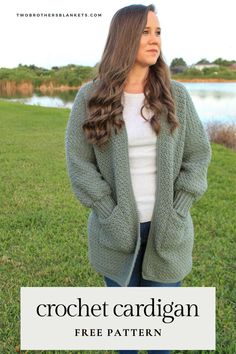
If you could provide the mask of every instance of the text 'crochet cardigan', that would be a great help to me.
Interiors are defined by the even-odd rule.
[[[95,82],[91,81],[81,87],[76,96],[67,125],[65,141],[67,169],[73,192],[80,202],[91,209],[88,219],[88,251],[89,261],[96,271],[112,279],[122,286],[128,286],[141,243],[140,236],[140,224],[131,179],[129,164],[127,131],[125,126],[116,134],[112,129],[112,135],[105,149],[87,143],[81,126],[88,114],[87,102]],[[194,228],[189,208],[207,191],[207,172],[212,154],[210,143],[202,123],[199,118],[190,95],[184,85],[171,79],[171,88],[176,107],[176,114],[181,124],[171,135],[165,113],[161,114],[161,132],[157,135],[156,148],[157,167],[155,203],[152,216],[148,239],[142,265],[142,275],[144,279],[167,283],[181,281],[192,270],[192,254],[194,239]]]

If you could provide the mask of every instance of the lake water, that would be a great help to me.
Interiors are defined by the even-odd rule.
[[[183,83],[188,90],[191,96],[199,116],[204,124],[211,122],[228,123],[232,123],[236,124],[236,83],[225,82],[227,83]],[[7,100],[22,102],[29,105],[35,105],[51,107],[66,108],[71,109],[77,91],[68,91],[64,92],[55,92],[54,96],[45,96],[36,94],[31,97],[25,98],[11,98]]]
[[[232,123],[236,124],[236,83],[227,83],[184,83],[185,86],[189,91],[199,116],[204,123],[213,122]]]

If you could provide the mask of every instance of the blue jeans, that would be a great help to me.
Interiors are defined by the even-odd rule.
[[[145,222],[140,224],[141,246],[137,258],[130,281],[128,286],[134,287],[138,286],[147,287],[176,287],[181,286],[181,281],[174,283],[164,283],[148,280],[142,278],[142,263],[145,250],[151,222]],[[106,286],[111,287],[120,287],[120,285],[108,277],[104,276],[104,280],[106,284]],[[170,354],[170,350],[149,350],[147,354]],[[138,354],[138,350],[119,350],[119,354]]]

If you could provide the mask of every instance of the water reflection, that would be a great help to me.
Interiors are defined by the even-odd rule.
[[[9,100],[12,101],[19,102],[30,105],[35,105],[47,107],[67,108],[71,108],[72,104],[71,105],[71,101],[66,102],[66,101],[58,97],[54,97],[44,96],[40,97],[36,95],[31,96],[33,97],[25,98],[14,98]]]
[[[236,83],[230,83],[183,83],[190,93],[198,114],[201,119],[204,123],[213,122],[236,123]],[[35,92],[32,97],[13,97],[8,100],[12,101],[17,101],[32,105],[37,105],[50,107],[67,108],[71,109],[75,97],[78,90],[69,90],[64,92],[56,91],[52,94],[46,96],[39,92]]]
[[[26,96],[22,94],[16,94],[10,98],[5,96],[6,97],[1,97],[1,99],[12,101],[19,102],[29,105],[35,105],[47,107],[67,108],[71,109],[74,99],[78,90],[69,90],[67,91],[54,91],[54,93],[46,95],[43,95],[41,92],[37,91],[31,96]]]
[[[217,122],[232,123],[236,123],[236,83],[230,83],[183,83],[190,93],[198,114],[201,119],[204,123]]]

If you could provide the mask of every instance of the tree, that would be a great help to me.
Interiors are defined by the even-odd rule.
[[[32,64],[27,67],[32,70],[37,70],[37,66],[36,66],[33,64]]]
[[[183,59],[184,58],[176,58],[172,60],[170,67],[173,68],[177,66],[183,66],[187,68],[187,64],[186,63]]]
[[[170,65],[170,69],[172,73],[179,73],[183,72],[187,70],[187,66],[186,62],[182,59],[184,58],[177,58],[173,59]]]
[[[202,65],[209,64],[211,63],[205,58],[202,59],[196,63],[196,65],[198,64]]]
[[[223,66],[229,66],[235,63],[236,62],[235,60],[231,60],[231,61],[220,58],[219,58],[214,61],[212,62],[215,64]]]

